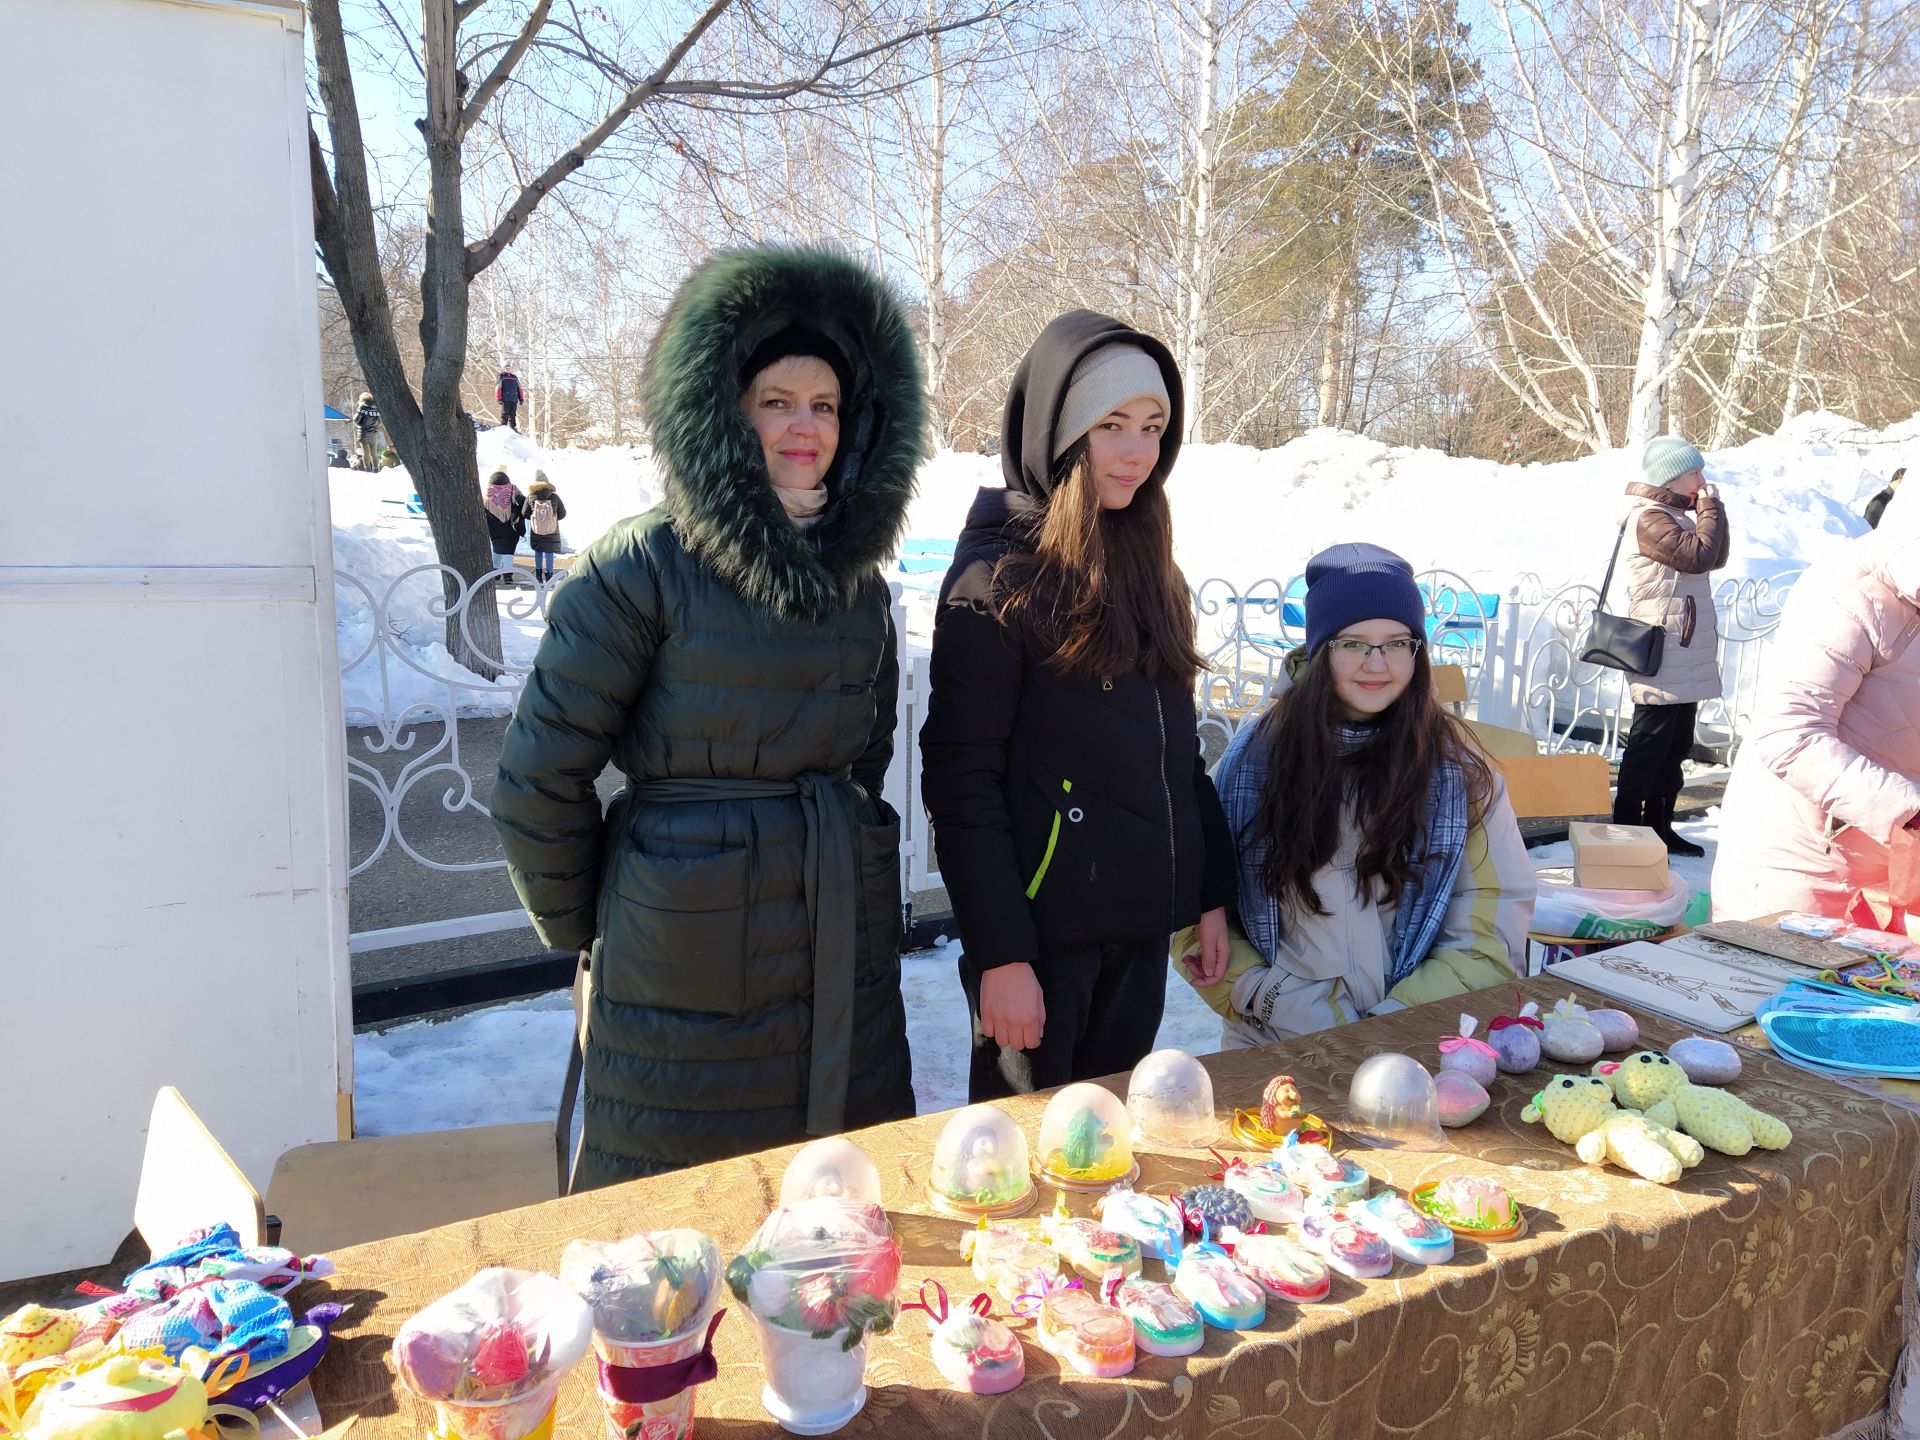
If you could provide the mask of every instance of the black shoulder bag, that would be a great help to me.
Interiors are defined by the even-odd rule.
[[[1604,607],[1626,528],[1633,518],[1631,514],[1623,522],[1601,586],[1593,621],[1580,657],[1584,662],[1644,677],[1655,675],[1661,666],[1665,636],[1665,628],[1607,612]]]

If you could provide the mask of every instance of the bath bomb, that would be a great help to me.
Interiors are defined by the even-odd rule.
[[[1603,1048],[1606,1052],[1616,1052],[1630,1049],[1638,1043],[1639,1034],[1637,1022],[1629,1012],[1610,1008],[1588,1009],[1585,1019],[1601,1033]]]
[[[1549,1015],[1540,1036],[1540,1050],[1546,1057],[1560,1063],[1584,1064],[1598,1058],[1606,1046],[1601,1032],[1586,1018],[1566,1018],[1556,1015]]]
[[[1440,1123],[1450,1129],[1465,1126],[1481,1116],[1490,1105],[1490,1094],[1476,1079],[1460,1068],[1444,1068],[1434,1077]]]
[[[1668,1057],[1683,1070],[1692,1085],[1724,1085],[1739,1077],[1742,1066],[1737,1047],[1726,1042],[1696,1035],[1677,1042],[1669,1048]]]

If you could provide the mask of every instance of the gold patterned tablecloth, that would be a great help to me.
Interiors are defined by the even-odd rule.
[[[1336,1440],[1381,1436],[1707,1440],[1711,1437],[1817,1437],[1844,1431],[1880,1410],[1902,1348],[1920,1155],[1920,1116],[1752,1052],[1732,1090],[1793,1125],[1793,1145],[1736,1159],[1714,1154],[1670,1188],[1589,1166],[1519,1114],[1550,1069],[1496,1080],[1493,1107],[1438,1155],[1341,1148],[1401,1191],[1456,1170],[1497,1177],[1528,1210],[1528,1233],[1505,1245],[1461,1241],[1453,1263],[1363,1282],[1336,1276],[1329,1301],[1297,1309],[1275,1302],[1259,1330],[1209,1333],[1204,1350],[1183,1360],[1143,1356],[1129,1378],[1080,1378],[1029,1342],[1026,1383],[1006,1396],[980,1398],[950,1390],[928,1358],[928,1317],[913,1311],[870,1347],[868,1407],[841,1433],[858,1436],[1121,1437],[1208,1435]],[[331,1286],[308,1286],[295,1306],[332,1294],[352,1306],[313,1382],[328,1423],[358,1414],[358,1440],[421,1433],[428,1413],[397,1388],[387,1350],[401,1321],[487,1264],[555,1271],[567,1241],[685,1224],[707,1229],[730,1257],[769,1211],[789,1151],[781,1149],[340,1252]],[[1486,1019],[1511,1009],[1512,993],[1490,991],[1317,1034],[1276,1048],[1206,1056],[1221,1110],[1254,1103],[1272,1073],[1292,1073],[1312,1107],[1335,1120],[1355,1065],[1380,1050],[1404,1049],[1431,1066],[1463,1008]],[[934,1276],[963,1299],[976,1291],[956,1252],[963,1223],[931,1214],[922,1189],[942,1117],[936,1114],[855,1134],[878,1162],[904,1259],[903,1290]],[[759,1404],[762,1376],[750,1327],[735,1313],[718,1330],[719,1378],[699,1392],[699,1440],[778,1434]],[[588,1363],[566,1382],[556,1436],[586,1440],[604,1433]],[[1207,1177],[1209,1156],[1143,1152],[1141,1188],[1160,1193]],[[1663,1048],[1683,1033],[1669,1022],[1641,1016],[1643,1041]],[[1033,1141],[1045,1095],[1009,1102]],[[1521,988],[1543,1001],[1567,990],[1536,979]]]

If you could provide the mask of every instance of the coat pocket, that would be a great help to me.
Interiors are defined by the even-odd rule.
[[[733,1016],[745,1009],[746,941],[752,865],[750,851],[739,848],[697,858],[665,857],[629,850],[614,862],[612,891],[602,919],[601,945],[596,955],[596,986],[610,1002]]]
[[[1025,894],[1030,902],[1038,897],[1061,854],[1063,843],[1068,850],[1076,849],[1080,840],[1075,831],[1086,822],[1085,809],[1074,800],[1073,781],[1036,770],[1034,779],[1042,804],[1041,815],[1050,814],[1043,843],[1029,873]]]

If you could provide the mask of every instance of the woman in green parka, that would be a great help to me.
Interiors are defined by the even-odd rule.
[[[899,818],[880,796],[894,741],[897,665],[889,592],[878,567],[897,546],[927,439],[921,370],[906,315],[881,279],[830,250],[752,249],[719,254],[693,272],[670,307],[648,358],[644,397],[667,498],[587,547],[554,597],[548,627],[505,739],[492,807],[517,892],[545,943],[590,958],[583,1144],[572,1183],[582,1189],[911,1115],[913,1104],[899,969]],[[627,784],[603,818],[593,784],[611,758]]]

